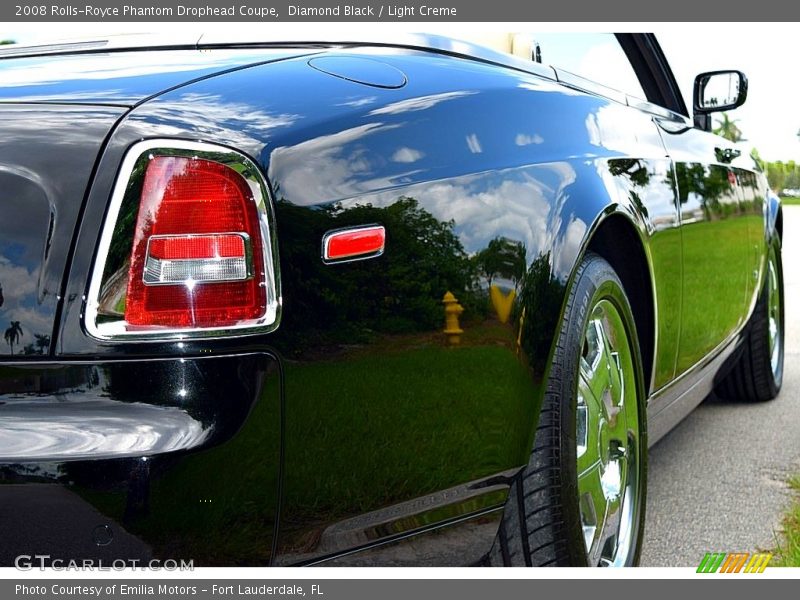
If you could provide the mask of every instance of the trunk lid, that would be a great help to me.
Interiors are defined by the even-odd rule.
[[[206,49],[188,48],[176,50],[150,50],[78,53],[74,54],[26,56],[17,57],[0,55],[0,102],[52,102],[76,104],[104,104],[132,106],[167,89],[223,72],[261,63],[304,54],[304,50],[279,48],[242,50],[222,48]]]
[[[160,93],[203,78],[253,65],[309,53],[298,49],[271,49],[245,50],[188,48],[181,50],[157,50],[7,57],[0,57],[0,241],[0,358],[35,359],[51,354],[51,348],[71,246],[99,153],[116,122],[133,106]]]

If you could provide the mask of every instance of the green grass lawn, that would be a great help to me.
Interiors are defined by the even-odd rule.
[[[800,567],[800,476],[796,476],[789,481],[789,485],[795,494],[793,503],[784,516],[783,523],[783,533],[771,564],[773,566]]]
[[[781,200],[782,204],[787,205],[800,205],[800,198],[796,197],[789,197],[781,196]]]

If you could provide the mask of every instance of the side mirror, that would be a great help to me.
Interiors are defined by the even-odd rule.
[[[702,129],[710,130],[711,120],[709,116],[711,113],[732,110],[742,105],[747,97],[748,81],[744,73],[736,70],[722,70],[702,73],[695,78],[693,98],[693,106],[696,125]]]

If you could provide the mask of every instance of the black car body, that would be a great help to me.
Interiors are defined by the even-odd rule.
[[[182,559],[201,565],[331,564],[396,565],[614,563],[607,557],[576,557],[575,505],[544,509],[559,554],[545,558],[507,527],[531,495],[520,484],[548,414],[559,340],[583,260],[600,256],[617,275],[630,304],[631,361],[642,409],[637,444],[653,444],[690,411],[751,351],[747,338],[773,263],[779,276],[781,209],[754,159],[708,131],[705,112],[690,119],[667,65],[652,35],[618,35],[649,99],[640,99],[553,68],[439,40],[374,43],[231,44],[141,48],[67,47],[57,51],[13,49],[0,56],[0,282],[2,286],[0,370],[0,563],[13,566],[21,556],[46,555],[51,560]],[[186,259],[189,238],[168,233],[136,254],[133,238],[150,227],[137,211],[158,180],[147,165],[161,157],[164,177],[197,163],[212,186],[214,165],[225,165],[226,185],[251,192],[259,224],[246,235],[204,221],[201,242],[216,250]],[[185,268],[201,278],[226,243],[232,284],[200,280],[198,293],[256,294],[255,309],[234,314],[214,299],[202,326],[182,330],[184,303],[169,296],[170,267]],[[135,278],[138,293],[164,296],[162,325],[131,326],[134,286],[125,276],[143,265],[156,265],[163,288]],[[332,254],[331,235],[378,227],[379,245]],[[175,202],[194,202],[196,190],[189,174],[174,185]],[[544,485],[575,496],[574,484],[563,474]],[[635,518],[644,519],[642,482]],[[559,518],[574,522],[560,538]],[[458,314],[446,327],[446,305]],[[774,370],[773,396],[780,384],[780,370]]]

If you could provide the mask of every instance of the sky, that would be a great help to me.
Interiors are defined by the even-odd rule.
[[[501,23],[481,24],[371,23],[367,24],[336,24],[337,30],[354,34],[366,27],[374,34],[376,28],[392,32],[420,32],[441,34],[464,39],[476,39],[489,32],[518,32],[533,31],[562,32],[654,31],[659,40],[681,88],[686,102],[690,106],[693,79],[700,72],[721,69],[739,69],[749,77],[749,92],[746,104],[731,113],[748,142],[767,160],[800,161],[800,80],[794,67],[796,52],[796,23],[735,24],[583,23]],[[230,31],[233,40],[246,33],[252,37],[269,26],[263,24],[211,23],[168,24],[162,23],[74,23],[65,24],[38,23],[0,23],[0,39],[12,38],[21,43],[40,43],[72,37],[99,36],[133,33],[171,34],[178,26],[182,35],[209,32],[223,36]],[[330,36],[330,24],[280,23],[281,35],[309,38],[316,29]]]
[[[712,25],[706,35],[687,35],[676,27],[656,34],[671,65],[686,102],[690,107],[693,82],[697,73],[719,69],[739,69],[747,75],[749,85],[747,102],[729,115],[737,120],[744,136],[759,152],[763,158],[770,161],[791,159],[800,162],[800,138],[796,135],[800,129],[800,79],[795,68],[797,24],[793,25],[783,36],[766,24],[748,24],[753,31],[744,40],[730,44],[725,24]]]

